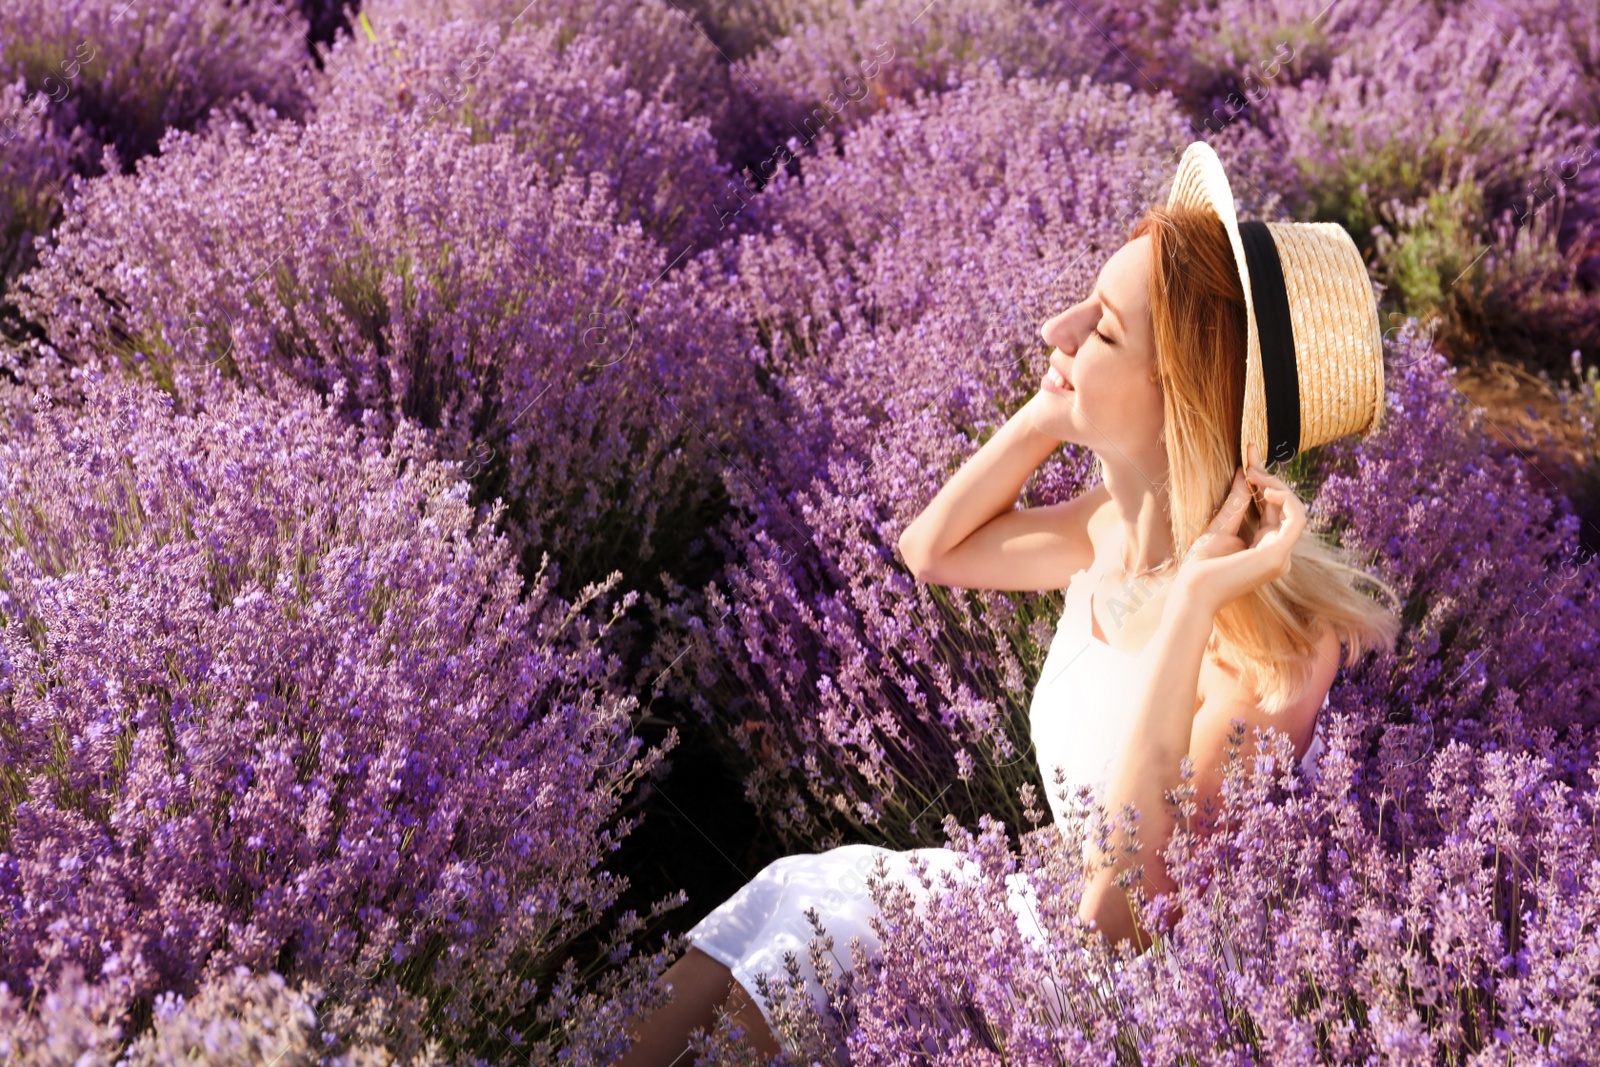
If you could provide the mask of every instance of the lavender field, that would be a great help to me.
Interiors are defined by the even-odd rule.
[[[839,994],[826,1016],[774,974],[772,1007],[796,1065],[1571,1065],[1600,1063],[1600,202],[1600,5],[1579,0],[409,0],[4,0],[0,14],[0,1065],[608,1065],[622,1057],[692,925],[776,857],[854,843],[964,851],[983,877],[936,891],[926,909],[867,870],[839,893],[875,899],[885,920],[881,959],[815,941]],[[1097,983],[1120,954],[1077,920],[1088,822],[1052,823],[1028,730],[1029,702],[1063,595],[956,589],[914,580],[896,540],[955,470],[1036,391],[1048,352],[1039,324],[1082,297],[1195,139],[1217,150],[1245,218],[1341,223],[1379,286],[1388,397],[1380,431],[1307,450],[1282,467],[1320,533],[1367,563],[1404,598],[1396,650],[1370,652],[1333,682],[1321,776],[1301,781],[1287,746],[1234,769],[1222,833],[1175,832],[1168,859],[1183,913],[1155,950],[1123,956],[1110,999]],[[1025,506],[1071,499],[1096,476],[1089,450],[1066,443],[1027,482]],[[1042,948],[999,919],[1015,871],[1038,888],[1050,942]],[[727,1020],[695,1039],[701,1064],[762,1063]],[[1022,996],[1048,977],[1064,998]]]

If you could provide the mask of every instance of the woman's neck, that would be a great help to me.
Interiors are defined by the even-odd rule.
[[[1112,561],[1130,575],[1142,574],[1155,569],[1172,556],[1174,547],[1165,487],[1158,488],[1147,475],[1126,462],[1117,463],[1102,459],[1104,479],[1120,534]],[[1165,480],[1165,468],[1149,474]]]

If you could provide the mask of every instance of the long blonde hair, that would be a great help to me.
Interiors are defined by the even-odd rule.
[[[1247,339],[1245,299],[1226,230],[1215,214],[1150,206],[1131,231],[1129,240],[1148,234],[1152,242],[1149,284],[1156,372],[1163,391],[1165,453],[1168,461],[1167,497],[1175,554],[1160,569],[1174,568],[1222,507],[1238,467]],[[1217,657],[1244,666],[1253,677],[1264,710],[1276,714],[1308,683],[1314,667],[1316,619],[1330,623],[1346,648],[1343,664],[1353,664],[1367,649],[1393,650],[1400,625],[1397,611],[1401,601],[1394,587],[1309,527],[1294,543],[1289,574],[1232,601],[1217,613],[1211,649]],[[1261,511],[1249,503],[1238,534],[1249,545],[1259,525]],[[1383,605],[1357,589],[1358,584],[1370,585],[1394,606]]]

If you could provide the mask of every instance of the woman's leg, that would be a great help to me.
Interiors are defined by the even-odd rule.
[[[719,1008],[729,1014],[743,1028],[747,1044],[766,1055],[776,1054],[780,1049],[751,993],[735,980],[725,965],[693,946],[664,973],[664,980],[672,985],[671,1001],[633,1029],[634,1043],[618,1062],[618,1067],[688,1067],[687,1048],[689,1033],[698,1028],[710,1029],[716,1023]]]
[[[731,990],[723,1008],[743,1030],[745,1043],[764,1055],[773,1056],[780,1052],[780,1046],[765,1018],[753,992],[746,990],[742,984],[732,979],[730,973]]]

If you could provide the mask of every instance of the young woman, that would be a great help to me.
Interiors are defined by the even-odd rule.
[[[1159,856],[1175,825],[1164,795],[1180,783],[1180,760],[1193,757],[1196,812],[1219,811],[1223,766],[1233,721],[1243,719],[1248,757],[1256,728],[1287,733],[1310,775],[1321,743],[1318,717],[1338,667],[1374,647],[1393,648],[1398,617],[1355,588],[1367,582],[1394,601],[1394,591],[1305,529],[1306,510],[1291,488],[1262,465],[1350,432],[1371,432],[1383,412],[1382,359],[1376,309],[1360,254],[1341,228],[1328,224],[1238,222],[1220,162],[1198,141],[1185,152],[1166,207],[1152,206],[1102,270],[1092,293],[1042,324],[1041,337],[1052,347],[1040,389],[947,483],[898,540],[902,558],[919,580],[963,588],[1038,591],[1068,588],[1064,612],[1034,692],[1029,729],[1057,821],[1079,784],[1089,783],[1106,812],[1137,808],[1147,898],[1176,889]],[[878,948],[869,893],[838,893],[882,854],[893,876],[915,884],[912,855],[945,869],[960,867],[951,850],[850,846],[778,859],[689,932],[692,948],[665,973],[675,998],[640,1027],[623,1067],[678,1063],[690,1032],[729,1012],[763,1053],[779,1049],[752,978],[763,971],[780,980],[784,952],[794,952],[808,972],[805,910],[815,906],[838,947],[858,935],[870,953]],[[1114,878],[1130,863],[1117,833],[1109,856],[1086,844],[1086,885],[1079,914],[1114,942],[1131,937],[1140,951],[1150,945]],[[1065,504],[1016,509],[1024,481],[1062,441],[1090,448],[1098,459],[1099,483]],[[1010,902],[1024,928],[1032,915],[1019,880]],[[826,1005],[820,984],[806,974],[812,997]]]

